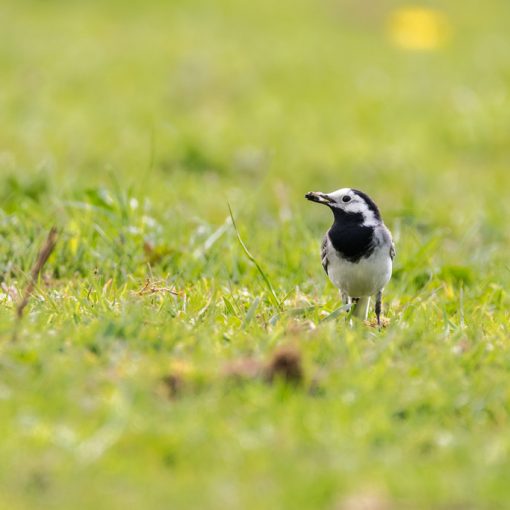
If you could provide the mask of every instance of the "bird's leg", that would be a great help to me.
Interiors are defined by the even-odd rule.
[[[382,300],[382,290],[381,290],[377,293],[376,298],[375,307],[375,311],[377,319],[377,323],[378,327],[381,327],[381,320]]]
[[[346,316],[346,322],[350,323],[351,327],[352,326],[352,322],[351,315],[353,308],[351,307],[353,307],[351,299],[347,293],[343,291],[341,291],[341,295],[343,304],[346,308],[347,315]]]
[[[351,306],[351,307],[349,311],[349,317],[350,319],[352,315],[355,314],[357,306],[358,306],[359,298],[350,298]]]

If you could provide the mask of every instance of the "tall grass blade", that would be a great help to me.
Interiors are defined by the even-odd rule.
[[[238,240],[244,252],[250,261],[254,264],[265,283],[268,289],[274,303],[276,307],[280,310],[282,310],[282,306],[269,279],[254,256],[250,252],[241,237],[237,227],[233,213],[231,208],[230,203],[227,202],[232,223],[235,232]]]

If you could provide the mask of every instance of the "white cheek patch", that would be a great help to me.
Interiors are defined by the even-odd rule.
[[[379,223],[373,211],[368,206],[363,199],[353,193],[350,188],[343,188],[328,194],[339,204],[335,206],[349,213],[355,213],[362,214],[363,218],[363,226],[375,226]],[[351,201],[346,203],[342,202],[342,196],[347,195],[351,196]]]
[[[363,226],[374,226],[378,224],[377,218],[375,216],[373,212],[364,201],[358,199],[354,201],[350,202],[345,205],[344,210],[349,213],[358,213],[362,214],[363,218]]]

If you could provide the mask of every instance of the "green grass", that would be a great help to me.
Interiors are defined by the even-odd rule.
[[[0,264],[2,291],[0,313],[0,507],[12,509],[257,508],[394,509],[504,508],[508,505],[510,460],[509,217],[510,40],[507,35],[510,7],[507,1],[439,3],[452,28],[447,45],[426,53],[395,47],[385,27],[397,3],[320,0],[237,2],[231,0],[119,1],[4,0],[0,8],[0,113]],[[386,290],[384,310],[391,323],[384,331],[324,318],[339,307],[339,295],[321,271],[319,241],[332,220],[327,210],[304,200],[305,191],[362,188],[378,202],[398,244],[394,276]],[[248,357],[264,364],[279,347],[290,344],[301,352],[305,381],[302,387],[253,379],[240,383],[225,376],[225,366]],[[39,249],[52,225],[59,227],[59,242],[39,281],[14,341],[15,308]],[[183,388],[171,399],[161,380],[175,376]],[[239,243],[237,232],[257,266]],[[238,229],[232,226],[229,203]]]

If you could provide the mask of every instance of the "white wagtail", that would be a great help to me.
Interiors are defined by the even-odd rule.
[[[321,248],[322,265],[331,281],[341,292],[344,303],[355,305],[352,314],[366,320],[371,296],[376,295],[375,310],[378,325],[381,326],[382,293],[391,276],[395,249],[390,232],[383,222],[378,207],[368,195],[356,189],[344,188],[328,194],[320,192],[309,192],[304,196],[309,200],[326,205],[333,211],[334,223],[324,237]]]

